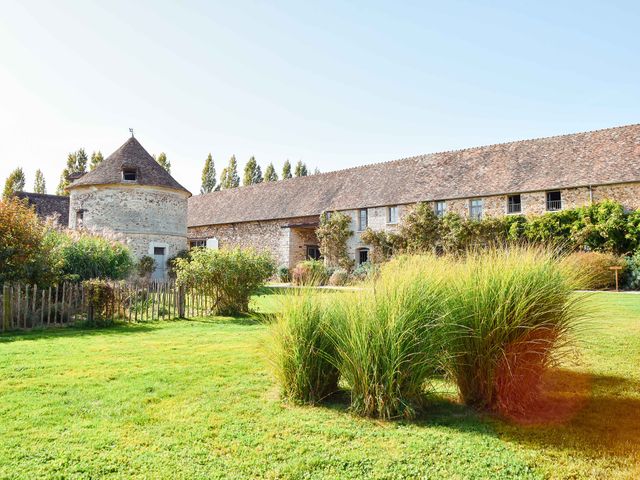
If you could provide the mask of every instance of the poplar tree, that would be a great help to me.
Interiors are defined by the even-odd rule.
[[[226,189],[235,188],[240,185],[240,179],[237,170],[237,160],[234,154],[229,161],[228,167],[223,170],[223,172],[220,183],[221,183],[221,189]]]
[[[37,169],[35,173],[35,177],[33,190],[35,193],[44,194],[46,193],[46,184],[45,179],[43,173],[40,169]]]
[[[300,160],[299,160],[296,165],[295,170],[295,176],[298,177],[307,176],[308,174],[307,166]]]
[[[243,184],[244,186],[261,183],[263,180],[261,168],[257,163],[253,155],[249,160],[245,166],[243,180]]]
[[[284,162],[282,173],[282,177],[283,181],[285,179],[292,178],[291,169],[291,165],[288,159]]]
[[[79,151],[68,153],[66,168],[62,171],[56,193],[59,195],[68,195],[66,188],[70,182],[68,178],[71,174],[81,173],[85,174],[88,160],[87,154],[83,148],[77,150]]]
[[[7,199],[16,193],[24,190],[25,186],[25,176],[22,168],[17,168],[12,171],[6,180],[3,192],[3,199]]]
[[[267,182],[273,182],[278,180],[278,176],[274,168],[273,163],[270,163],[265,170],[264,177],[264,181]]]
[[[104,159],[102,153],[99,151],[96,152],[94,151],[91,156],[89,168],[90,171],[93,171]]]
[[[161,152],[156,159],[157,163],[159,163],[169,174],[171,169],[171,164],[169,160],[167,158],[166,153],[162,152]]]
[[[216,184],[216,172],[213,159],[211,153],[209,153],[204,166],[202,173],[202,182],[200,191],[202,194],[211,192],[215,190]]]

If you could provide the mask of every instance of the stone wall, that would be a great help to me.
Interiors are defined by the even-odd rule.
[[[317,245],[317,240],[314,233],[309,234],[306,228],[284,227],[288,225],[315,223],[320,219],[316,216],[279,220],[275,220],[204,226],[190,227],[188,233],[189,239],[202,239],[217,238],[219,248],[253,248],[258,251],[266,251],[272,254],[278,265],[294,266],[296,262],[304,259],[306,253],[305,244]]]
[[[69,228],[78,228],[78,211],[82,211],[82,227],[93,230],[107,230],[119,233],[123,236],[137,258],[143,255],[149,255],[153,246],[166,246],[166,256],[170,257],[187,247],[187,192],[144,186],[117,186],[89,186],[70,190],[70,205]]]

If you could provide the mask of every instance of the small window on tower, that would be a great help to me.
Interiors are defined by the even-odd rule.
[[[123,180],[128,181],[136,181],[137,177],[137,173],[136,169],[130,168],[123,168],[122,172],[123,178]]]
[[[76,211],[76,228],[81,228],[83,227],[84,217],[84,210],[81,209]]]

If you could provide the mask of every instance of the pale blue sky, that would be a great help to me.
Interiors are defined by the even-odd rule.
[[[36,167],[44,169],[49,193],[54,192],[68,152],[81,147],[109,154],[126,140],[130,126],[150,153],[167,152],[174,176],[195,194],[199,189],[201,168],[208,152],[213,154],[218,173],[234,152],[241,165],[253,154],[263,167],[272,160],[279,170],[284,159],[301,160],[324,171],[443,150],[608,127],[640,122],[640,2],[625,2],[475,2],[293,2],[25,1],[0,1],[0,175],[3,180],[16,165],[24,167],[30,191]]]

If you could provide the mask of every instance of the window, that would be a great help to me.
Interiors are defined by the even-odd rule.
[[[76,228],[81,228],[83,227],[84,215],[85,210],[80,209],[82,210],[76,210]]]
[[[362,231],[366,229],[368,224],[368,210],[366,209],[362,209],[358,211],[358,231]]]
[[[437,201],[435,204],[435,212],[436,216],[441,217],[445,216],[446,210],[446,202],[444,201]]]
[[[392,206],[387,208],[387,223],[390,224],[397,224],[398,222],[398,207],[396,206]]]
[[[153,250],[154,256],[164,256],[165,252],[165,247],[154,247],[154,252]]]
[[[136,181],[137,177],[137,170],[134,168],[123,168],[122,173],[123,180],[128,181]]]
[[[206,240],[202,239],[197,239],[193,240],[190,240],[189,245],[190,248],[205,247],[206,245]]]
[[[475,220],[479,220],[482,218],[483,208],[483,200],[481,199],[472,199],[470,202],[470,215],[471,219]]]
[[[357,250],[357,255],[358,263],[359,265],[368,262],[369,258],[368,260],[369,249],[365,248],[364,248]]]
[[[557,211],[562,209],[562,199],[560,191],[551,191],[546,193],[546,211]]]
[[[508,195],[507,213],[512,214],[517,213],[521,213],[522,211],[521,199],[521,195],[517,194],[519,195]]]
[[[307,245],[306,248],[306,258],[310,260],[319,260],[321,259],[321,255],[319,247],[316,245]]]

